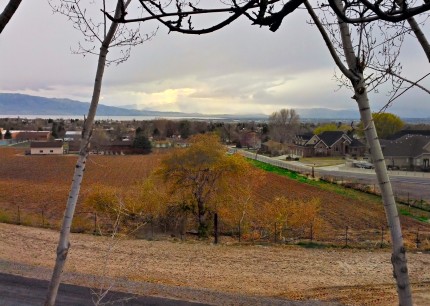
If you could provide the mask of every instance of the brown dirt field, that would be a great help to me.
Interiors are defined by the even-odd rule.
[[[106,276],[110,282],[116,280],[114,287],[137,293],[157,295],[163,294],[160,288],[170,288],[168,295],[178,298],[183,298],[218,304],[214,292],[240,294],[251,296],[287,298],[297,300],[315,299],[332,303],[339,302],[350,305],[396,305],[396,296],[390,261],[390,252],[384,251],[325,249],[305,249],[288,246],[235,245],[226,243],[218,245],[197,241],[153,241],[118,239],[107,257],[107,250],[111,244],[109,238],[74,233],[71,238],[72,245],[65,271],[67,282],[99,287]],[[52,230],[4,224],[0,224],[0,267],[3,272],[19,274],[32,277],[47,278],[53,265],[58,233]],[[416,305],[430,305],[430,273],[428,269],[430,262],[429,254],[416,254],[408,253],[408,260],[411,280],[413,284],[414,300]],[[199,294],[184,294],[181,288],[192,288],[203,291]],[[156,284],[158,289],[145,289],[144,283]],[[129,285],[131,280],[134,284],[133,288]],[[19,269],[20,265],[27,268]]]
[[[61,219],[70,186],[70,181],[76,161],[76,156],[23,156],[23,149],[7,148],[2,147],[0,151],[1,160],[0,167],[0,210],[8,211],[9,216],[9,222],[14,221],[19,206],[23,224],[32,224],[38,226],[42,224],[41,210],[44,210],[45,226],[48,221],[50,227],[57,227]],[[289,198],[306,199],[316,198],[320,199],[321,207],[320,215],[322,220],[321,229],[316,234],[316,240],[322,241],[343,243],[341,240],[347,225],[351,240],[371,241],[373,245],[380,240],[379,230],[386,225],[386,219],[382,204],[376,197],[358,192],[348,196],[301,183],[272,173],[266,173],[266,183],[260,187],[255,192],[259,202],[271,201],[275,196],[284,196]],[[163,154],[149,154],[151,155],[107,156],[100,156],[90,155],[88,161],[80,198],[77,208],[78,213],[85,211],[81,205],[94,184],[98,184],[115,187],[125,192],[134,184],[145,179],[148,175],[160,162]],[[426,249],[430,248],[430,224],[421,222],[408,217],[401,216],[401,220],[407,247],[411,250],[415,248],[416,233],[418,229],[422,238],[421,248]],[[81,218],[88,228],[92,227],[89,222],[90,214],[78,214],[77,218]],[[389,240],[389,234],[385,234],[385,241]]]
[[[196,241],[179,242],[167,239],[163,241],[119,240],[106,265],[106,253],[108,239],[87,235],[73,235],[70,255],[66,270],[69,276],[68,281],[81,284],[96,285],[91,279],[101,276],[104,265],[110,278],[119,280],[119,285],[130,281],[157,284],[174,288],[193,288],[260,296],[271,296],[295,299],[313,299],[357,305],[394,305],[396,300],[395,288],[391,270],[390,255],[387,250],[304,249],[291,246],[268,246],[224,244],[218,246]],[[23,211],[45,209],[45,213],[59,220],[65,205],[76,156],[24,156],[21,149],[0,148],[0,208],[14,210],[19,205]],[[261,202],[270,201],[273,197],[282,195],[294,198],[320,198],[322,206],[321,214],[326,235],[331,235],[349,226],[352,235],[362,236],[364,230],[379,228],[386,223],[382,204],[366,195],[347,196],[324,190],[269,173],[268,183],[256,192]],[[51,230],[0,224],[0,269],[5,272],[26,274],[37,277],[49,277],[49,270],[53,264],[58,233]],[[90,156],[81,194],[81,203],[93,184],[102,184],[124,189],[147,176],[151,169],[158,164],[161,156],[154,154],[149,156]],[[430,305],[430,274],[428,270],[430,259],[428,254],[414,254],[408,253],[416,305]],[[421,233],[430,232],[430,225],[408,218],[401,217],[409,250],[414,248],[414,233],[419,226]],[[43,276],[29,273],[41,269],[46,272]],[[19,265],[36,268],[16,270]],[[142,289],[134,289],[143,294]],[[204,297],[198,297],[205,303]]]

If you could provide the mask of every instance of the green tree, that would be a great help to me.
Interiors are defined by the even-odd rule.
[[[393,135],[403,129],[405,123],[398,116],[391,113],[372,113],[372,116],[379,139],[385,139]],[[361,121],[358,126],[358,130],[360,135],[364,135],[365,127]]]
[[[210,133],[196,135],[190,138],[190,148],[176,150],[164,159],[160,168],[157,172],[170,187],[172,195],[176,196],[180,193],[182,198],[186,198],[190,201],[193,211],[197,217],[199,237],[208,237],[208,217],[211,212],[216,211],[217,195],[222,194],[226,187],[226,182],[229,177],[242,172],[241,162],[239,162],[240,156],[227,156],[225,147],[221,144],[217,135]]]
[[[391,113],[373,113],[372,116],[374,121],[378,136],[383,139],[393,135],[403,129],[403,128],[405,124],[398,116]]]
[[[4,139],[12,139],[12,135],[9,129],[7,129],[4,136]]]
[[[190,121],[186,120],[181,120],[179,124],[179,132],[181,136],[181,138],[186,139],[190,136]]]
[[[144,153],[150,153],[152,148],[152,147],[151,143],[148,138],[141,133],[135,136],[133,143],[133,147],[137,149],[140,149],[144,151]]]
[[[333,123],[328,123],[319,125],[314,129],[313,133],[316,135],[318,135],[322,133],[322,132],[331,131],[342,131],[346,132],[352,129],[351,126],[339,123],[337,123],[331,122]]]

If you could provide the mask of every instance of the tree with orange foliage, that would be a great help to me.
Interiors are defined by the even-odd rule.
[[[200,134],[192,137],[188,148],[176,150],[164,159],[158,173],[163,179],[167,183],[171,186],[171,194],[174,195],[180,193],[188,198],[193,211],[197,218],[198,226],[198,233],[199,237],[208,237],[208,217],[210,212],[214,210],[217,196],[225,192],[225,183],[228,178],[244,171],[243,163],[237,158],[227,155],[225,147],[221,144],[218,136],[214,134]]]
[[[296,231],[300,231],[302,233],[307,229],[313,228],[314,233],[319,224],[319,220],[318,213],[320,209],[320,201],[317,199],[306,200],[300,199],[291,199],[284,197],[277,197],[272,201],[266,202],[261,209],[263,218],[261,220],[266,229],[271,233],[273,228],[275,233],[281,239],[283,239],[283,229],[288,227]]]
[[[217,198],[217,211],[223,222],[225,224],[232,228],[238,227],[239,233],[239,242],[241,238],[241,235],[247,232],[248,225],[249,225],[258,217],[257,214],[258,210],[256,201],[255,192],[261,185],[266,182],[266,177],[265,172],[250,165],[244,157],[239,155],[234,155],[230,158],[235,158],[237,164],[240,164],[242,171],[233,176],[228,177],[225,181],[225,185],[224,192]]]

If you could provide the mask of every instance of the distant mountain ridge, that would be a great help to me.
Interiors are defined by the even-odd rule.
[[[82,102],[69,99],[51,98],[21,94],[9,93],[0,93],[0,115],[18,115],[22,116],[29,115],[59,116],[63,115],[68,116],[74,115],[79,116],[83,116],[87,114],[90,104],[87,102]],[[197,113],[167,112],[132,109],[132,105],[128,105],[123,108],[110,106],[99,104],[97,111],[97,116],[142,116],[165,117],[204,118],[239,119],[248,119],[263,120],[269,117],[263,114],[227,114],[209,115]],[[351,110],[335,110],[323,108],[314,108],[310,109],[295,109],[302,119],[359,119],[358,112]]]
[[[78,115],[82,116],[87,114],[89,109],[90,103],[77,101],[69,99],[49,98],[20,94],[0,93],[0,114],[5,115]],[[97,110],[97,115],[102,116],[155,116],[165,114],[164,112],[148,111],[143,111],[127,109],[99,104]]]

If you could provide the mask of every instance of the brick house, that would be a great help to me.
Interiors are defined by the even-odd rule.
[[[366,150],[366,146],[358,140],[352,138],[342,131],[326,131],[318,135],[312,135],[308,134],[304,135],[297,135],[294,140],[294,144],[291,148],[291,154],[302,157],[310,157],[343,156],[347,155],[356,156],[361,156],[365,154]]]
[[[381,140],[381,144],[387,167],[397,167],[406,170],[417,170],[430,171],[430,136],[418,135],[405,135],[395,140]]]

